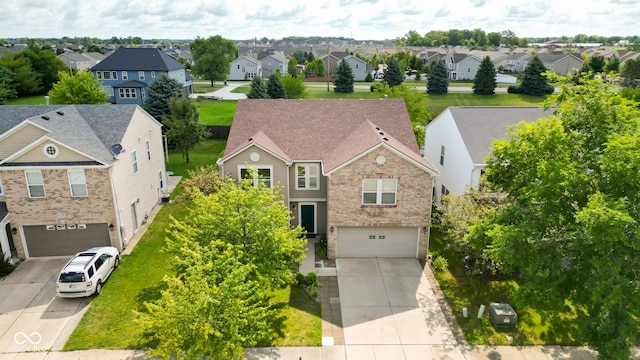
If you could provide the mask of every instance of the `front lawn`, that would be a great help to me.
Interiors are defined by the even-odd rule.
[[[206,125],[225,126],[231,126],[231,125],[237,104],[237,100],[223,100],[199,99],[195,101],[195,102],[198,107],[199,113],[199,122]]]
[[[107,282],[101,295],[94,298],[88,310],[65,345],[64,350],[76,350],[100,348],[107,349],[142,349],[149,346],[139,326],[133,322],[133,310],[144,311],[144,302],[159,298],[164,286],[162,280],[163,276],[173,274],[172,261],[173,255],[165,250],[166,231],[172,218],[182,219],[188,215],[188,202],[181,197],[181,186],[173,192],[171,202],[163,205],[159,212],[130,255],[123,256],[120,267]],[[281,305],[284,322],[284,330],[272,344],[263,344],[267,346],[316,346],[321,344],[321,328],[320,305],[312,300],[304,291],[297,287],[289,287],[273,293],[272,303]],[[196,147],[191,154],[191,163],[187,165],[178,153],[171,152],[167,170],[183,176],[187,175],[187,171],[206,164],[214,164],[224,147],[225,140],[207,140]]]

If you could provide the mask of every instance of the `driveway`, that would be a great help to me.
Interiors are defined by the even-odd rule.
[[[60,270],[71,257],[47,257],[45,258],[32,258],[19,265],[15,271],[0,281],[0,353],[53,350],[61,349],[89,304],[91,298],[71,299],[64,299],[56,297],[55,284],[56,278]]]
[[[340,258],[336,262],[346,354],[348,359],[428,359],[435,358],[464,359],[461,351],[439,305],[428,281],[416,259],[382,258]]]

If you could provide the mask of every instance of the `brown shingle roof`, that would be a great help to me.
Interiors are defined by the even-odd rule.
[[[288,161],[322,161],[325,174],[374,148],[383,144],[431,171],[436,172],[432,166],[418,154],[418,147],[403,99],[373,100],[274,100],[249,99],[239,100],[222,163],[251,144],[257,145]]]

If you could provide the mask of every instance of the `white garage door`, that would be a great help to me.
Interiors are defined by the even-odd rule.
[[[415,227],[407,228],[393,228],[349,227],[338,227],[337,231],[337,257],[401,257],[416,258],[418,244],[419,228]]]

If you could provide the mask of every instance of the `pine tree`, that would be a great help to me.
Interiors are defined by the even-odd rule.
[[[152,82],[147,88],[146,98],[142,107],[158,121],[162,121],[163,116],[170,118],[171,116],[171,112],[169,106],[169,100],[172,96],[184,94],[183,86],[175,79],[170,77],[166,74],[163,74]]]
[[[337,77],[334,83],[334,91],[341,93],[349,93],[354,92],[354,85],[353,87],[354,80],[354,76],[351,68],[344,58],[340,62],[337,69]]]
[[[493,95],[497,86],[495,66],[493,64],[489,56],[486,56],[482,61],[479,68],[475,78],[474,77],[473,93],[481,95]]]
[[[286,98],[286,92],[283,84],[278,74],[275,73],[270,75],[267,85],[267,92],[270,99],[276,99],[280,98],[282,99]]]
[[[449,80],[448,77],[448,73],[444,63],[444,61],[440,60],[434,65],[429,73],[427,83],[427,94],[446,94],[448,91]]]
[[[387,62],[387,66],[384,70],[384,81],[391,87],[401,84],[403,81],[403,74],[397,61],[394,57],[389,57]]]
[[[553,87],[547,83],[547,78],[542,75],[547,69],[541,59],[536,54],[525,68],[523,78],[520,87],[522,93],[527,95],[540,96],[552,93],[553,91]]]
[[[267,84],[263,80],[261,76],[256,76],[251,83],[251,88],[248,94],[247,93],[247,98],[252,99],[268,99],[269,97],[267,88]]]

